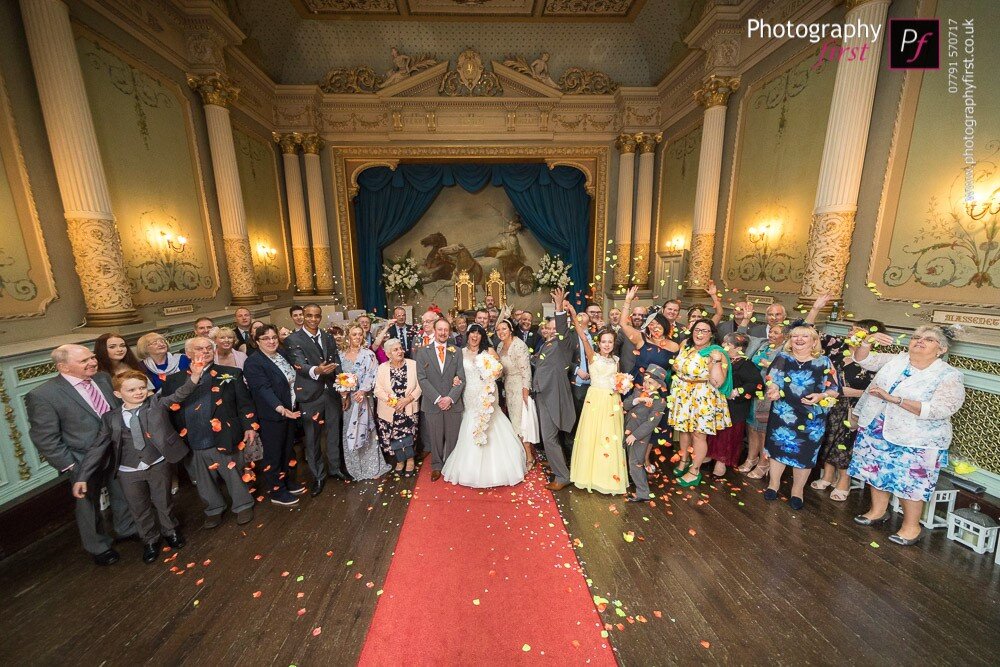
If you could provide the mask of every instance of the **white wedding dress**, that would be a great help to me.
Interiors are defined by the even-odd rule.
[[[486,443],[482,445],[476,443],[474,434],[482,412],[484,389],[488,386],[482,377],[473,357],[463,350],[463,359],[466,381],[463,393],[464,413],[456,446],[445,462],[442,473],[445,480],[454,484],[476,488],[484,488],[515,485],[523,481],[526,474],[525,450],[511,423],[496,402],[493,406],[493,411],[489,418]],[[488,381],[495,387],[495,380]]]

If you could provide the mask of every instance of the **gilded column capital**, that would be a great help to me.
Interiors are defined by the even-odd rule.
[[[654,152],[657,144],[661,142],[663,137],[662,133],[650,134],[652,133],[640,133],[635,135],[635,139],[637,144],[639,153],[641,154]]]
[[[847,12],[850,12],[862,5],[874,2],[883,2],[887,5],[891,3],[891,0],[845,0],[844,4]]]
[[[739,88],[740,82],[739,77],[720,77],[712,74],[706,81],[702,87],[694,92],[694,97],[697,103],[705,108],[709,108],[715,106],[726,106],[730,95]]]
[[[615,143],[616,149],[623,154],[630,154],[635,153],[637,147],[636,136],[624,133],[618,136]]]
[[[302,134],[297,132],[286,133],[272,132],[273,141],[279,145],[283,154],[297,154],[303,140]]]
[[[188,74],[187,81],[190,88],[200,94],[204,105],[213,105],[227,108],[236,101],[240,91],[226,75],[218,73],[204,75]]]
[[[322,148],[324,143],[321,137],[317,134],[309,134],[301,135],[301,143],[304,154],[318,154]]]

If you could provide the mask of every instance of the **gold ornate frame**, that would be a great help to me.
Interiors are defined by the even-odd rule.
[[[357,271],[353,201],[358,191],[357,175],[369,167],[386,166],[393,169],[401,162],[457,163],[462,162],[492,163],[535,162],[547,164],[550,169],[559,166],[570,166],[578,169],[586,175],[585,187],[592,200],[590,229],[592,246],[591,273],[594,281],[593,296],[603,301],[605,277],[605,255],[607,240],[608,182],[610,148],[606,145],[562,146],[517,146],[495,145],[463,146],[344,146],[330,145],[336,195],[336,222],[335,235],[338,239],[345,297],[349,307],[355,307],[360,298]],[[585,294],[591,286],[577,286]]]
[[[0,115],[5,121],[0,128],[0,154],[17,212],[18,224],[26,251],[32,265],[30,275],[35,280],[38,293],[29,303],[35,302],[35,312],[17,312],[10,314],[0,314],[0,320],[28,318],[44,315],[48,306],[58,295],[36,207],[11,105],[3,76],[0,71]]]

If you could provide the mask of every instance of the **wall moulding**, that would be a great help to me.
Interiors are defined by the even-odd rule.
[[[607,238],[609,146],[603,145],[576,146],[572,145],[509,146],[503,145],[454,146],[436,145],[408,146],[344,146],[330,145],[330,150],[334,171],[336,219],[333,230],[339,242],[345,299],[349,307],[356,307],[360,297],[354,229],[353,199],[358,190],[357,177],[365,169],[376,166],[396,167],[400,162],[469,163],[545,162],[549,167],[568,166],[578,168],[587,175],[586,188],[592,198],[591,237],[592,247],[591,266],[596,285],[594,289],[599,298],[604,293],[601,288],[605,272],[605,253]]]

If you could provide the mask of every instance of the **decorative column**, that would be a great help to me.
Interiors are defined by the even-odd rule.
[[[635,215],[632,252],[633,264],[632,272],[633,278],[632,282],[643,288],[648,287],[650,262],[655,150],[657,145],[662,139],[662,133],[652,134],[635,134],[639,154],[638,185],[636,196]]]
[[[132,292],[125,268],[120,237],[111,206],[111,201],[69,18],[68,7],[60,0],[22,0],[21,7],[24,25],[71,245],[84,299],[88,326],[111,326],[139,321],[132,299]]]
[[[292,252],[296,281],[296,294],[310,295],[315,293],[309,234],[298,151],[302,143],[302,135],[296,132],[282,134],[275,132],[273,136],[274,141],[279,144],[282,153],[291,233]]]
[[[315,265],[315,291],[316,295],[329,296],[335,293],[333,276],[332,255],[330,247],[329,234],[319,152],[323,145],[322,139],[316,134],[308,134],[301,137],[304,156],[313,257]]]
[[[727,104],[729,97],[739,86],[739,79],[712,75],[701,89],[695,91],[695,100],[705,108],[696,189],[692,241],[684,295],[688,297],[699,298],[706,296],[706,287],[711,279],[717,217]]]
[[[811,220],[803,283],[798,304],[808,309],[819,295],[828,294],[836,301],[842,297],[854,226],[863,166],[881,54],[883,29],[877,40],[869,45],[868,39],[856,38],[844,41],[844,48],[857,47],[858,52],[867,47],[867,57],[863,60],[842,60],[838,63],[813,215]],[[847,11],[844,21],[884,26],[890,0],[847,0]],[[831,303],[825,310],[833,309]]]
[[[631,242],[635,162],[636,140],[634,136],[622,133],[617,139],[615,145],[620,154],[619,165],[616,217],[614,240],[615,252],[617,258],[612,285],[617,289],[629,284],[630,259],[632,254]]]
[[[230,115],[228,107],[237,97],[239,90],[223,74],[211,74],[203,76],[188,75],[187,80],[190,87],[199,93],[203,101],[218,202],[222,224],[224,246],[231,286],[233,305],[255,304],[261,301],[256,288],[251,249],[246,224],[246,217],[236,158]]]

